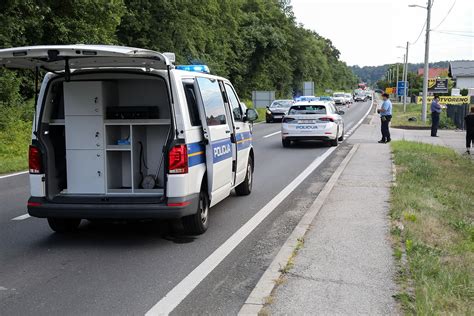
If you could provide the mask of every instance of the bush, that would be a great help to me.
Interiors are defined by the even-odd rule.
[[[0,105],[0,174],[15,171],[27,169],[27,164],[28,146],[31,140],[31,135],[32,121],[34,110],[32,101],[21,104],[12,106]]]

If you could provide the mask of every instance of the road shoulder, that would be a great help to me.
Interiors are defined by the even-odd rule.
[[[370,133],[372,126],[364,123],[354,135],[353,139],[364,140],[357,143],[344,162],[328,183],[327,194],[321,194],[290,237],[241,310],[240,315],[255,315],[259,313],[282,314],[303,314],[307,313],[338,314],[398,314],[397,304],[391,295],[396,294],[397,289],[393,279],[395,269],[389,237],[389,222],[388,218],[390,190],[392,179],[392,166],[390,146],[377,144]]]

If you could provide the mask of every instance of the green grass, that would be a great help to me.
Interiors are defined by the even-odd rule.
[[[403,104],[397,103],[393,103],[393,115],[391,123],[391,126],[395,128],[398,127],[409,127],[426,128],[430,128],[431,124],[431,117],[429,112],[427,116],[427,120],[424,124],[421,119],[421,110],[422,106],[418,104],[412,104],[414,103],[407,104],[406,111],[407,112],[403,112]],[[445,109],[443,111],[440,118],[440,128],[447,128],[451,129],[455,128],[455,126],[452,121],[452,120],[447,117]],[[416,118],[416,121],[408,121],[408,119],[413,117]]]
[[[258,113],[258,118],[256,122],[260,122],[265,121],[266,112],[266,108],[258,108],[256,109]]]
[[[395,297],[400,301],[405,311],[409,314],[434,315],[445,314],[472,315],[474,311],[474,184],[472,176],[474,172],[474,162],[470,159],[457,154],[453,150],[443,147],[404,141],[395,141],[392,145],[397,173],[396,184],[392,189],[391,203],[392,233],[394,249],[394,256],[397,260],[399,269],[398,280],[401,290]]]
[[[32,107],[32,103],[31,101],[21,106],[0,106],[0,174],[22,170],[26,170],[28,166],[28,147],[31,142],[31,130],[32,126],[31,117],[33,116]]]
[[[265,118],[266,108],[257,108],[256,110],[258,114],[258,119],[254,122],[258,123],[259,122],[265,121]],[[253,103],[252,101],[248,99],[245,99],[241,101],[244,102],[247,108],[254,108]]]

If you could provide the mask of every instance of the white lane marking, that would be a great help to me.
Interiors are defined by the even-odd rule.
[[[360,120],[346,133],[347,135],[348,136],[349,136],[359,127],[370,112],[373,106],[373,99],[370,105],[368,110]]]
[[[24,220],[30,218],[30,215],[29,214],[25,214],[20,216],[19,216],[12,219],[12,220],[17,221]]]
[[[218,248],[159,301],[145,314],[147,315],[166,315],[172,312],[222,261],[277,207],[284,199],[308,177],[337,147],[330,147],[327,151],[317,158],[288,185],[281,191],[237,231]]]
[[[2,179],[16,176],[28,173],[30,171],[21,171],[23,172],[19,172],[5,175],[1,176],[0,175],[0,179]]]
[[[281,131],[279,131],[263,136],[263,138],[269,138],[270,137],[281,133]]]

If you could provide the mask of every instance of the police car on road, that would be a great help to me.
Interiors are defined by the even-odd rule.
[[[77,229],[82,219],[180,219],[189,234],[201,234],[207,230],[209,221],[209,208],[226,198],[234,189],[238,196],[251,194],[255,156],[252,144],[251,123],[257,119],[257,112],[242,105],[234,88],[227,79],[209,74],[206,65],[174,66],[174,54],[158,52],[137,48],[95,45],[63,45],[59,46],[36,46],[4,49],[0,50],[0,65],[7,68],[34,69],[37,75],[46,70],[41,87],[37,92],[38,99],[29,154],[29,165],[31,196],[28,202],[28,211],[31,216],[47,218],[50,226],[55,232],[67,232]]]
[[[344,137],[344,122],[341,116],[345,112],[337,110],[331,103],[323,102],[300,102],[293,105],[289,110],[288,115],[283,118],[281,131],[283,147],[289,147],[292,141],[315,140],[325,141],[331,144],[331,146],[338,146],[338,141],[342,141]]]

